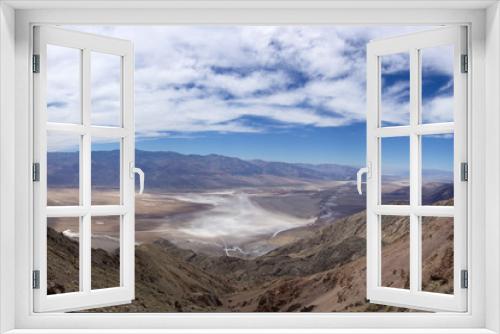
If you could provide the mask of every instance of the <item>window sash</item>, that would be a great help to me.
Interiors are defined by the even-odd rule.
[[[49,27],[35,27],[34,40],[34,53],[40,56],[40,73],[34,74],[34,131],[35,135],[34,160],[40,162],[40,182],[34,182],[34,246],[35,252],[33,270],[40,270],[40,288],[33,290],[34,312],[69,311],[127,303],[134,299],[134,253],[135,249],[134,202],[134,187],[133,178],[128,169],[133,163],[134,156],[133,89],[133,53],[131,43],[127,41]],[[81,124],[68,124],[47,122],[46,100],[47,66],[47,45],[53,45],[80,50],[80,92]],[[79,292],[47,295],[47,221],[48,217],[76,217],[80,219],[79,284]],[[80,204],[72,206],[47,206],[47,131],[78,135],[82,138],[80,144],[79,181]],[[121,114],[122,124],[118,127],[95,126],[91,124],[91,70],[90,66],[91,52],[111,54],[121,58]],[[93,216],[108,216],[116,214],[120,216],[120,286],[96,290],[91,290],[91,221]],[[93,205],[91,194],[91,160],[92,140],[93,136],[120,139],[120,205]]]
[[[467,183],[461,181],[461,162],[467,162],[467,75],[461,72],[461,55],[467,52],[466,38],[467,32],[465,27],[447,27],[393,38],[370,42],[367,48],[367,163],[372,168],[367,183],[367,298],[372,302],[394,306],[434,311],[454,311],[465,312],[467,308],[467,290],[461,288],[461,270],[467,270]],[[420,124],[421,99],[420,94],[421,88],[420,55],[419,50],[443,45],[454,45],[454,92],[453,96],[454,122],[429,124]],[[420,218],[425,216],[454,217],[454,294],[450,295],[421,291],[421,275],[422,271]],[[429,206],[420,204],[422,184],[421,175],[421,135],[454,133],[454,181],[454,207]],[[382,127],[380,123],[381,106],[380,99],[381,85],[380,56],[401,53],[409,53],[410,79],[410,124],[406,126]],[[407,290],[381,286],[382,262],[381,237],[381,215],[408,216],[410,221],[410,241],[409,252],[410,288]],[[381,138],[404,136],[409,137],[410,171],[410,205],[380,205],[381,191]]]

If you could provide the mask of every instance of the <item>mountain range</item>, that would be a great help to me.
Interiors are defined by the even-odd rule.
[[[146,151],[136,150],[136,166],[140,167],[146,174],[145,184],[146,188],[164,191],[187,190],[220,189],[239,187],[283,186],[294,185],[311,182],[344,180],[354,180],[358,168],[335,164],[321,164],[317,165],[298,163],[270,162],[261,160],[246,160],[213,154],[207,155],[186,155],[174,152],[164,151]],[[72,187],[78,185],[79,152],[48,152],[48,184],[54,187]],[[116,188],[119,183],[119,151],[92,151],[92,183],[99,187]]]
[[[140,167],[146,174],[145,185],[147,189],[159,191],[180,191],[222,189],[242,187],[295,186],[303,184],[333,181],[355,180],[357,167],[335,164],[314,164],[278,162],[258,160],[245,160],[238,158],[213,154],[207,155],[184,154],[168,151],[146,151],[136,150],[136,166]],[[79,180],[79,152],[48,152],[48,184],[52,187],[77,187]],[[119,184],[119,150],[112,151],[92,151],[92,186],[103,188],[117,188]],[[446,171],[432,170],[424,170],[424,178],[428,181],[436,181],[451,180],[452,174]],[[395,180],[408,178],[402,174],[389,176]]]

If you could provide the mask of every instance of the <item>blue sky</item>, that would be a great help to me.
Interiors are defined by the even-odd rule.
[[[381,27],[329,26],[291,27],[213,26],[127,27],[116,26],[112,27],[73,27],[71,28],[134,41],[136,62],[135,83],[135,111],[138,149],[172,151],[188,154],[219,154],[249,159],[317,163],[335,163],[362,166],[365,159],[365,116],[366,112],[365,75],[365,45],[370,40],[423,30],[429,27]],[[426,112],[425,122],[448,121],[451,97],[449,62],[443,50],[430,50],[422,55],[424,69],[423,108]],[[390,124],[407,124],[408,61],[403,55],[384,62],[384,119]],[[93,80],[93,119],[100,124],[112,124],[117,96],[115,73],[106,70],[96,70]],[[54,115],[54,121],[67,121],[78,100],[75,87],[65,82],[68,71],[60,71],[49,83],[49,116]],[[450,164],[438,161],[443,154],[431,154],[432,165],[439,169]],[[93,64],[98,69],[106,69],[112,61],[96,59]],[[65,55],[55,53],[54,59],[60,68]],[[391,159],[394,168],[404,168],[405,162]],[[438,148],[451,139],[435,138]],[[404,152],[397,145],[393,148],[395,157]],[[61,95],[72,103],[61,103]]]
[[[154,150],[166,150],[189,154],[199,154],[203,155],[215,153],[247,159],[260,159],[273,161],[320,163],[335,163],[359,166],[364,159],[365,155],[364,143],[366,138],[366,129],[364,121],[340,127],[295,126],[291,128],[272,130],[255,133],[235,133],[201,132],[191,137],[183,136],[172,136],[159,139],[141,140],[137,142],[137,149]]]

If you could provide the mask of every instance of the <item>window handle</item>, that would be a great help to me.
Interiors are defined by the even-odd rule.
[[[130,165],[130,176],[133,180],[134,178],[136,173],[137,174],[139,175],[139,186],[140,186],[139,190],[139,194],[143,194],[144,188],[144,181],[145,175],[142,169],[135,167],[134,162],[131,162]]]
[[[365,174],[367,175],[367,178],[369,178],[371,173],[370,163],[368,163],[367,167],[360,168],[357,173],[357,189],[359,194],[362,195],[362,175]]]

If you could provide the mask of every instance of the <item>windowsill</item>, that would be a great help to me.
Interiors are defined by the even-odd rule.
[[[246,328],[240,329],[186,329],[179,330],[171,329],[152,330],[148,329],[130,330],[125,331],[128,334],[239,334],[267,334],[271,333],[290,334],[382,334],[395,334],[400,333],[423,334],[493,334],[497,332],[482,328],[458,329],[431,329],[427,328],[418,330],[410,330],[402,328],[396,329],[282,329],[278,330],[262,329],[254,329],[250,330]],[[124,330],[100,329],[76,330],[46,329],[41,330],[37,329],[15,329],[4,333],[7,334],[33,334],[37,333],[42,334],[61,334],[65,333],[84,334],[123,334]]]

